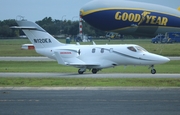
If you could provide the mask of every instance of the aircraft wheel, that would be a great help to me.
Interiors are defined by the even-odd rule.
[[[84,72],[85,71],[81,71],[79,68],[78,72],[79,74],[83,74]]]
[[[151,72],[152,74],[156,74],[156,70],[154,69],[152,69]]]
[[[96,69],[92,69],[92,73],[95,74],[99,71]]]

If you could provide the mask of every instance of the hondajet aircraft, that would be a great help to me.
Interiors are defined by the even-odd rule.
[[[168,58],[158,55],[149,52],[140,46],[132,44],[125,45],[82,45],[76,44],[78,45],[66,44],[62,43],[57,40],[38,25],[36,23],[24,20],[20,20],[22,21],[16,21],[19,26],[11,27],[14,28],[18,28],[23,30],[23,31],[34,46],[37,53],[48,57],[57,60],[58,64],[66,65],[69,66],[73,66],[80,69],[78,71],[79,74],[83,74],[87,69],[92,70],[92,73],[95,74],[100,70],[104,68],[108,68],[117,66],[122,65],[148,65],[151,69],[151,73],[155,75],[156,71],[153,66],[156,64],[162,64],[167,62],[170,61]]]

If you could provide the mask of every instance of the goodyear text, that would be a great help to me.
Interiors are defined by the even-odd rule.
[[[134,13],[123,12],[123,13],[119,11],[120,12],[116,12],[115,17],[115,19],[121,21],[119,20],[133,22],[138,23],[138,25],[142,24],[144,22],[147,24],[151,24],[155,25],[166,26],[168,22],[168,18],[167,17],[163,17],[159,16],[151,15],[151,12],[144,11],[142,14]]]

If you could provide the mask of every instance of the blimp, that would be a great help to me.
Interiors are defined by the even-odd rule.
[[[154,36],[158,34],[163,34],[167,32],[180,32],[180,8],[175,9],[165,6],[149,3],[132,1],[124,0],[92,0],[83,6],[80,10],[80,15],[84,21],[91,25],[92,26],[101,30],[109,32],[115,32],[126,35],[151,36]]]

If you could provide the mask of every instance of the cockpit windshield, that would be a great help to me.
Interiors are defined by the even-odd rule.
[[[126,48],[128,48],[128,49],[134,52],[146,52],[148,51],[143,48],[139,46],[130,46]]]
[[[136,46],[136,49],[141,52],[146,52],[148,51],[143,48],[139,46]]]

